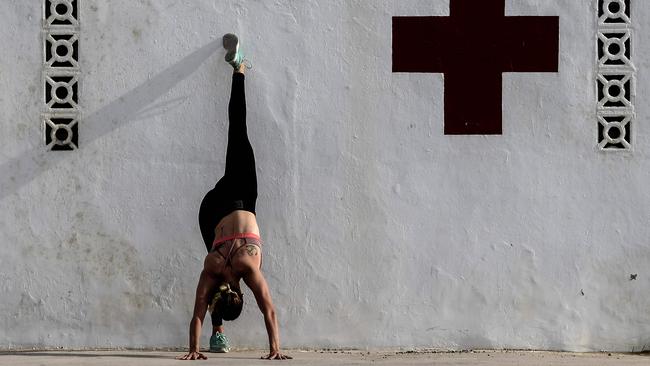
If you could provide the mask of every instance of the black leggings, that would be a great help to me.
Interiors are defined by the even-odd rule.
[[[215,228],[221,219],[234,210],[241,209],[255,213],[255,208],[257,196],[257,184],[254,153],[247,135],[246,121],[245,80],[244,74],[238,73],[233,73],[231,95],[228,108],[229,124],[225,172],[224,176],[216,183],[215,187],[206,194],[201,204],[199,212],[199,224],[202,236],[209,253],[215,237]],[[212,324],[217,326],[222,324],[221,317],[216,314],[212,314]]]

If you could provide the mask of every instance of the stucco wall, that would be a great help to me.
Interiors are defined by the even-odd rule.
[[[223,172],[231,69],[224,61],[219,37],[228,31],[238,33],[254,67],[247,75],[248,129],[257,159],[259,188],[258,219],[264,241],[264,269],[278,311],[283,347],[356,347],[523,348],[569,350],[639,350],[650,345],[650,245],[650,173],[648,121],[650,2],[634,1],[634,61],[637,67],[635,139],[633,152],[606,153],[596,150],[595,42],[595,0],[507,0],[506,15],[560,15],[560,73],[508,73],[503,76],[503,136],[444,136],[443,131],[443,75],[391,72],[391,17],[401,15],[449,15],[448,0],[351,1],[80,0],[81,101],[80,149],[74,152],[44,152],[40,114],[42,110],[42,0],[3,1],[0,6],[0,33],[4,42],[0,65],[0,348],[41,347],[157,347],[185,345],[196,283],[205,253],[197,222],[198,203]],[[248,291],[243,317],[225,325],[235,347],[264,347],[267,343],[263,320]]]

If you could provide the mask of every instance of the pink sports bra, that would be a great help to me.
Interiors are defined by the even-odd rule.
[[[231,258],[236,252],[247,244],[252,244],[260,247],[262,243],[260,236],[254,233],[238,233],[236,234],[219,238],[214,241],[210,253],[215,251],[221,255],[224,259],[226,263],[226,266],[232,266]],[[230,241],[231,242],[231,246],[229,251],[227,255],[225,256],[220,252],[216,249]],[[244,245],[242,245],[233,251],[235,239],[244,239]]]

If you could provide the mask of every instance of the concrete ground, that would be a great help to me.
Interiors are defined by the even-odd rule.
[[[260,351],[238,351],[225,354],[206,354],[209,359],[202,361],[181,361],[174,359],[182,352],[156,351],[62,351],[24,352],[0,352],[0,365],[24,366],[29,365],[101,366],[99,365],[142,366],[153,365],[157,366],[176,365],[191,362],[203,365],[266,365],[270,362],[274,364],[282,362],[294,365],[394,365],[464,365],[503,366],[514,365],[529,366],[568,365],[572,366],[593,365],[650,365],[650,354],[588,353],[584,354],[574,353],[510,351],[477,351],[446,353],[435,352],[341,351],[291,351],[285,352],[295,358],[289,361],[267,361],[258,359],[264,353]]]

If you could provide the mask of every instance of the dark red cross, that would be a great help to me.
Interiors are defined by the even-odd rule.
[[[393,17],[393,72],[421,72],[444,73],[445,120],[444,125],[444,135],[502,134],[502,72],[558,72],[559,17],[505,16],[505,0],[450,0],[450,17]]]

